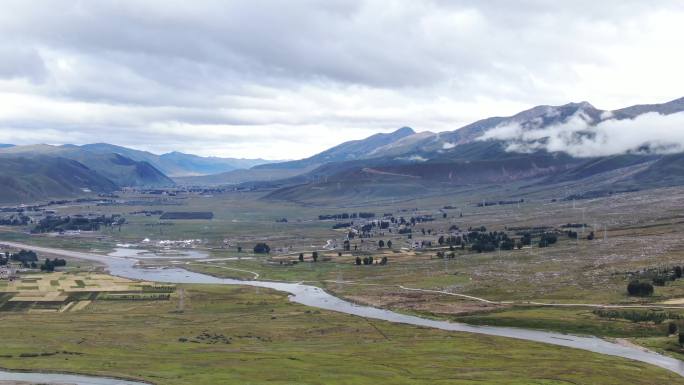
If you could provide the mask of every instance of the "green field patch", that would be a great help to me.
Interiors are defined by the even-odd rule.
[[[486,313],[464,316],[453,318],[457,321],[479,325],[503,326],[555,331],[565,333],[614,337],[641,337],[662,336],[667,334],[667,324],[655,324],[651,322],[634,322],[622,319],[608,319],[595,314],[591,309],[581,308],[518,307]]]
[[[79,301],[90,300],[93,293],[89,292],[72,292],[74,293],[69,293],[69,296],[66,302],[75,302]]]
[[[143,292],[165,293],[170,293],[175,292],[176,288],[175,286],[161,285],[141,285],[139,286]]]
[[[31,302],[13,301],[9,302],[9,301],[4,303],[0,309],[0,311],[15,312],[21,312],[29,310],[36,302]]]
[[[166,301],[170,299],[170,294],[164,293],[101,293],[97,296],[97,300],[109,300],[134,301]]]
[[[43,301],[39,302],[35,302],[33,306],[32,305],[32,309],[53,310],[59,310],[63,304],[63,302],[62,301],[54,302],[48,302]]]

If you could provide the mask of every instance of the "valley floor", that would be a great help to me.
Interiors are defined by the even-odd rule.
[[[0,318],[4,326],[0,331],[2,366],[13,369],[32,369],[64,371],[140,379],[159,384],[321,384],[373,384],[382,383],[405,384],[467,384],[486,383],[509,384],[623,384],[684,383],[680,376],[648,365],[577,350],[509,339],[461,333],[453,333],[369,320],[332,312],[314,310],[288,301],[285,295],[264,289],[192,285],[184,287],[185,295],[181,311],[177,295],[167,302],[126,302],[100,301],[79,312],[47,314],[23,314],[3,313]],[[63,352],[44,356],[40,353]]]
[[[357,206],[315,207],[262,200],[260,194],[232,193],[208,197],[190,196],[176,199],[181,211],[214,211],[214,220],[162,221],[153,216],[127,215],[126,226],[72,236],[28,235],[15,228],[1,228],[0,239],[75,250],[109,252],[124,244],[150,248],[159,240],[200,239],[197,248],[208,253],[208,258],[187,260],[149,259],[143,263],[152,266],[178,264],[187,269],[223,277],[308,282],[349,300],[409,313],[476,324],[511,326],[619,338],[684,360],[684,351],[667,330],[670,321],[683,328],[684,279],[656,287],[654,295],[647,298],[629,297],[625,289],[633,272],[684,264],[684,188],[643,191],[580,201],[552,201],[549,197],[562,196],[563,191],[531,191],[520,205],[476,206],[483,199],[508,199],[523,187],[513,186],[484,192],[477,200],[472,191],[406,201],[356,202]],[[0,330],[0,338],[9,343],[0,346],[0,355],[13,355],[1,365],[10,368],[61,370],[142,378],[157,383],[378,383],[390,378],[392,383],[473,383],[538,384],[683,383],[682,379],[659,369],[614,358],[533,343],[395,325],[313,310],[289,303],[283,295],[257,289],[190,286],[186,310],[177,313],[177,297],[165,304],[140,302],[95,303],[82,312],[55,314],[0,314],[0,320],[6,327]],[[586,223],[597,235],[595,240],[561,238],[553,247],[479,253],[456,249],[454,259],[436,257],[446,247],[410,248],[412,241],[437,239],[419,232],[422,228],[444,235],[453,224],[465,228],[484,225],[493,232],[528,226],[558,227],[567,223]],[[357,251],[324,250],[329,239],[340,243],[347,231],[331,229],[337,221],[319,220],[317,216],[353,210],[406,216],[432,214],[436,220],[417,225],[411,242],[404,234],[380,234],[357,244]],[[609,305],[644,311],[669,312],[668,322],[639,322],[599,316],[594,305]],[[107,215],[159,208],[153,205],[61,208],[63,214],[91,212]],[[38,353],[61,345],[84,355],[19,358],[22,353]],[[355,256],[388,257],[387,266],[355,266]],[[230,344],[208,344],[189,341],[205,332],[230,339]],[[273,248],[270,255],[253,254],[250,249],[256,242],[266,242]],[[82,270],[100,269],[92,263],[72,260],[67,269]],[[393,248],[377,248],[379,239],[392,240]],[[306,261],[291,265],[301,251]],[[311,262],[311,252],[319,251],[319,262]],[[151,239],[151,244],[140,244],[143,238]]]

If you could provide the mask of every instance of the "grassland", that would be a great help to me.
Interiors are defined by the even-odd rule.
[[[262,193],[227,193],[204,196],[193,194],[175,197],[131,196],[136,201],[149,200],[150,205],[96,206],[71,206],[56,208],[60,215],[84,213],[125,215],[126,225],[79,236],[31,236],[11,228],[4,228],[0,238],[69,249],[108,252],[119,243],[139,243],[145,237],[152,241],[142,247],[153,248],[157,240],[201,239],[200,248],[209,252],[211,261],[189,260],[184,268],[220,276],[251,280],[258,273],[259,279],[309,282],[347,299],[406,312],[473,323],[525,327],[610,337],[632,338],[637,342],[678,354],[663,331],[666,325],[599,318],[587,307],[562,308],[531,306],[530,302],[567,304],[655,305],[684,298],[684,279],[656,288],[654,296],[647,298],[629,297],[625,290],[631,272],[642,269],[684,264],[684,188],[674,188],[636,192],[574,202],[551,199],[568,195],[567,191],[527,189],[523,186],[501,186],[487,190],[465,191],[413,200],[394,200],[390,197],[373,201],[356,201],[314,206],[261,200]],[[499,231],[522,226],[559,226],[566,223],[587,223],[597,236],[595,240],[561,238],[557,245],[547,248],[536,247],[480,254],[457,249],[455,259],[436,258],[437,248],[412,249],[406,235],[386,234],[355,242],[359,250],[338,254],[339,250],[323,250],[327,240],[336,240],[340,246],[346,231],[331,229],[335,221],[318,221],[318,215],[353,211],[366,211],[404,216],[431,214],[436,221],[416,225],[412,241],[437,240],[435,235],[422,235],[421,228],[442,235],[453,225],[465,228],[484,225],[490,230]],[[130,215],[133,211],[157,209],[176,211],[212,211],[215,219],[162,221],[158,216]],[[388,266],[354,266],[354,257],[367,255],[389,257]],[[481,200],[514,199],[520,197],[521,191],[527,191],[524,202],[518,205],[476,207]],[[267,242],[272,248],[271,255],[254,255],[250,250],[256,242]],[[306,254],[306,262],[291,265],[274,263],[280,258],[296,259],[300,251]],[[376,248],[378,239],[393,240],[393,250]],[[502,304],[470,300],[445,293],[471,295]],[[322,254],[318,263],[307,262],[312,251]],[[167,260],[146,260],[144,264],[165,265]],[[444,293],[412,291],[406,288],[432,290]],[[159,198],[173,206],[157,206]],[[276,222],[287,217],[288,223]]]
[[[185,286],[184,310],[180,312],[177,300],[162,302],[135,301],[97,302],[77,313],[33,314],[0,313],[3,326],[0,330],[2,364],[5,368],[68,371],[142,379],[158,384],[374,384],[381,383],[404,384],[624,384],[684,383],[681,377],[648,365],[576,350],[503,338],[448,332],[368,320],[332,312],[314,310],[288,301],[285,295],[268,290],[242,287]]]

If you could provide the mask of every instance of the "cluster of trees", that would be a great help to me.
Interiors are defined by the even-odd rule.
[[[572,230],[569,230],[565,231],[565,233],[569,238],[573,239],[577,239],[580,237],[579,236],[578,232]],[[594,240],[595,238],[595,234],[592,230],[586,237],[587,240]],[[566,226],[568,225],[563,225]]]
[[[476,205],[479,207],[484,207],[498,205],[508,205],[522,203],[524,202],[524,198],[519,200],[510,200],[490,201],[486,201],[480,202]]]
[[[453,235],[445,237],[443,235],[439,237],[437,242],[440,246],[447,245],[461,245],[465,243],[463,240],[464,239],[460,236],[453,236]]]
[[[556,243],[557,241],[557,237],[555,234],[551,233],[545,233],[541,234],[540,240],[538,244],[539,247],[548,247],[548,246]]]
[[[138,301],[153,301],[160,300],[164,301],[169,300],[171,295],[169,294],[156,293],[154,294],[109,294],[99,295],[98,298],[100,300],[115,300]]]
[[[422,230],[421,228],[422,235],[430,235],[432,234],[432,230],[431,229],[427,229],[427,230],[423,228]]]
[[[360,257],[356,257],[355,262],[356,265],[372,265],[374,264],[374,260],[372,256],[368,256],[370,257],[364,257],[362,260]],[[389,259],[385,256],[383,256],[378,264],[381,265],[387,265]]]
[[[667,282],[674,281],[678,279],[682,278],[684,272],[682,266],[673,266],[657,269],[650,269],[640,272],[636,275],[639,279],[648,280],[655,286],[665,286]]]
[[[312,252],[312,260],[313,262],[317,262],[319,257],[318,253],[319,252],[316,251]],[[299,262],[304,262],[304,253],[300,253],[298,257]]]
[[[629,283],[627,289],[629,296],[639,296],[643,297],[652,295],[654,291],[654,288],[652,284],[648,282],[638,281],[639,280],[634,280]]]
[[[66,260],[57,258],[53,260],[46,258],[44,262],[40,267],[40,271],[52,272],[54,271],[56,267],[61,267],[66,266]]]
[[[589,226],[586,224],[572,223],[568,223],[560,226],[562,227],[560,228],[584,228]]]
[[[472,227],[472,226],[468,228],[468,232],[486,232],[487,230],[485,226],[476,227]]]
[[[479,253],[484,252],[491,252],[497,249],[508,250],[513,250],[516,246],[515,241],[508,236],[505,232],[487,232],[471,231],[466,236],[465,242],[471,244],[471,250]]]
[[[653,284],[656,286],[665,286],[668,281],[674,281],[681,278],[683,274],[683,270],[681,266],[674,266],[676,267],[663,269],[657,272],[657,273],[652,279]]]
[[[95,231],[99,230],[101,226],[110,227],[115,225],[122,226],[125,222],[126,219],[117,214],[108,217],[104,215],[94,218],[88,218],[77,216],[71,217],[73,216],[48,216],[40,220],[31,231],[33,233],[59,232],[68,231],[74,231],[78,230],[83,231]]]
[[[675,313],[648,310],[644,311],[636,310],[602,309],[596,309],[592,312],[601,318],[616,319],[625,319],[634,322],[653,322],[656,324],[660,324],[667,320],[674,320],[679,319],[682,317]],[[669,334],[675,334],[673,332]]]
[[[30,217],[22,214],[13,214],[7,217],[0,218],[0,225],[7,226],[27,226],[30,222]]]
[[[479,227],[469,227],[468,232],[461,235],[451,235],[447,236],[441,235],[436,242],[441,246],[448,245],[453,252],[456,246],[460,245],[463,250],[467,244],[471,250],[479,253],[486,252],[492,252],[498,249],[505,250],[522,249],[523,246],[528,246],[532,244],[532,232],[517,232],[521,237],[517,240],[509,236],[507,232],[503,231],[486,232],[486,227],[483,226]],[[545,247],[557,243],[558,239],[556,234],[551,232],[544,232],[539,235],[538,247]],[[443,252],[441,256],[438,252],[438,257],[444,257]]]
[[[383,248],[383,247],[387,246],[387,248],[392,248],[392,242],[393,241],[389,240],[385,243],[383,240],[379,240],[378,242],[378,246],[379,248]]]
[[[22,266],[27,268],[29,267],[36,268],[37,266],[38,256],[34,251],[30,250],[23,250],[23,249],[18,252],[14,253],[5,252],[4,256],[0,255],[0,265],[8,265],[9,261],[20,262]]]
[[[500,248],[503,250],[511,250],[516,247],[518,248],[522,248],[522,244],[513,240],[504,232],[484,232],[476,231],[485,227],[480,227],[475,230],[461,236],[440,236],[437,243],[441,246],[446,244],[450,246],[450,250],[454,251],[454,246],[460,246],[463,250],[466,244],[471,244],[471,250],[478,252],[490,252]]]
[[[342,219],[349,219],[362,218],[366,219],[375,217],[375,213],[367,212],[360,212],[358,213],[345,213],[335,214],[319,215],[319,220],[329,220],[333,219],[337,220]]]

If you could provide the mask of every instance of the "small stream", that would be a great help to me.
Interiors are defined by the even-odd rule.
[[[6,242],[1,242],[18,247],[30,248],[36,251],[92,260],[106,264],[111,274],[131,279],[181,284],[188,283],[242,285],[267,288],[289,293],[291,301],[309,306],[369,318],[451,331],[476,333],[538,342],[579,349],[597,353],[626,358],[654,365],[666,369],[684,376],[684,362],[676,359],[634,347],[624,346],[595,337],[577,336],[551,332],[507,327],[477,326],[429,319],[397,313],[389,310],[354,304],[336,297],[317,287],[303,284],[265,281],[248,281],[219,278],[174,267],[164,268],[136,268],[137,259],[116,257],[31,246]],[[137,384],[129,382],[80,382],[73,382],[78,385],[102,384],[106,385]],[[44,381],[48,381],[51,375],[37,374]],[[0,371],[0,380],[5,379],[4,373]]]
[[[149,384],[106,377],[101,377],[67,374],[47,373],[25,372],[15,372],[0,370],[0,381],[10,381],[25,382],[33,384],[49,384],[80,385],[149,385]]]

